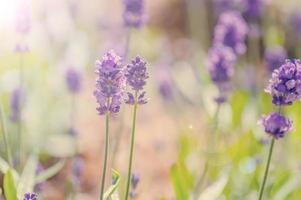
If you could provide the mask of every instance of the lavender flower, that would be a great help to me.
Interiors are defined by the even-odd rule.
[[[236,0],[213,0],[215,11],[216,14],[218,15],[224,12],[228,11],[233,10],[237,7],[238,1]]]
[[[114,51],[110,51],[103,56],[102,60],[96,60],[96,73],[98,76],[96,82],[96,90],[94,91],[94,95],[99,105],[97,110],[100,115],[103,115],[108,112],[115,113],[119,112],[121,103],[121,99],[125,83],[123,68],[121,62],[121,58],[117,55],[116,55]]]
[[[274,113],[269,114],[268,116],[264,116],[262,119],[262,123],[265,129],[266,134],[267,133],[276,139],[283,138],[287,132],[288,132],[292,130],[292,121],[284,116],[274,112]]]
[[[83,159],[79,157],[76,157],[73,161],[73,163],[72,170],[75,177],[79,179],[82,175],[83,170],[85,165],[85,163]]]
[[[208,65],[209,73],[213,82],[222,90],[225,90],[229,88],[230,77],[231,78],[233,74],[233,66],[236,59],[236,57],[232,50],[230,48],[221,46],[216,46],[218,47],[213,47],[209,50],[208,57]]]
[[[270,48],[265,51],[265,61],[269,71],[272,72],[276,69],[280,67],[285,61],[287,58],[287,53],[285,49],[281,47],[273,47],[275,48]]]
[[[138,184],[140,180],[140,178],[138,174],[133,173],[131,179],[131,192],[129,194],[132,199],[135,199],[137,197],[137,193],[136,191]]]
[[[18,122],[20,119],[20,113],[22,104],[23,92],[21,88],[17,88],[15,89],[14,89],[11,95],[10,102],[11,114],[10,118],[12,122]]]
[[[261,16],[263,12],[266,2],[266,0],[242,0],[242,3],[244,11],[245,16],[246,16],[250,18],[255,19]]]
[[[73,68],[69,68],[66,73],[65,76],[66,83],[68,88],[71,93],[75,93],[74,94],[79,92],[81,88],[81,76],[79,72],[75,69]]]
[[[133,59],[131,63],[127,65],[125,75],[127,83],[135,93],[135,94],[128,92],[128,97],[126,101],[127,105],[128,104],[134,105],[135,103],[142,104],[146,104],[147,102],[146,98],[145,97],[145,92],[141,90],[143,90],[146,83],[146,79],[149,77],[147,71],[146,66],[146,62],[144,62],[141,58],[137,56],[135,59]],[[137,94],[137,97],[134,96]]]
[[[299,60],[287,60],[286,61],[280,68],[275,70],[273,73],[266,91],[272,95],[272,100],[273,104],[278,105],[290,105],[295,101],[301,98],[301,65]]]
[[[230,11],[222,14],[219,18],[218,24],[216,26],[214,32],[214,42],[213,40],[214,45],[223,45],[232,48],[235,53],[238,54],[242,54],[244,53],[246,49],[245,44],[244,42],[248,31],[248,29],[247,25],[245,21],[239,13],[235,11]]]
[[[144,16],[144,0],[123,0],[124,5],[125,9],[123,15],[124,22],[126,26],[131,27],[139,28],[143,24],[145,20],[143,14]]]
[[[38,198],[37,194],[33,193],[26,193],[24,196],[23,200],[37,200]]]
[[[289,23],[292,27],[295,33],[300,37],[301,37],[301,15],[299,10],[295,11],[291,14],[291,15],[289,19]]]

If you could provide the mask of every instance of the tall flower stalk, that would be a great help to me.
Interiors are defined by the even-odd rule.
[[[127,92],[128,96],[126,100],[127,105],[128,104],[133,105],[133,115],[132,126],[131,137],[129,157],[129,161],[128,168],[126,185],[125,200],[127,200],[129,196],[131,178],[132,176],[132,166],[134,154],[135,135],[136,129],[136,121],[137,115],[138,105],[146,104],[147,102],[146,98],[145,97],[144,87],[146,84],[146,79],[149,77],[147,71],[146,66],[146,62],[145,62],[139,57],[134,58],[131,63],[127,65],[125,75],[127,83],[133,91],[134,92]]]
[[[96,88],[94,92],[98,105],[97,110],[99,115],[105,115],[105,133],[103,164],[100,189],[100,200],[102,200],[104,193],[107,169],[108,158],[109,150],[109,120],[111,115],[119,112],[120,108],[123,91],[125,85],[124,72],[123,66],[121,63],[121,59],[115,52],[111,51],[104,55],[102,59],[96,61],[96,71],[97,77],[96,84]]]
[[[270,80],[268,87],[266,91],[271,94],[272,98],[272,103],[278,107],[278,112],[274,112],[262,118],[262,125],[264,126],[265,132],[271,136],[270,146],[267,161],[263,178],[258,197],[258,200],[261,200],[263,197],[265,187],[268,176],[272,155],[275,141],[278,139],[283,138],[288,132],[292,130],[292,121],[286,117],[281,114],[281,110],[282,106],[292,105],[293,102],[301,98],[301,64],[299,60],[287,60],[279,69],[275,69]]]

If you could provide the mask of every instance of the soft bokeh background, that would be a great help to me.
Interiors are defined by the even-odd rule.
[[[163,199],[175,199],[176,195],[173,185],[177,185],[170,175],[175,176],[171,166],[177,167],[181,191],[191,193],[190,188],[202,173],[207,154],[206,149],[210,133],[215,105],[213,99],[217,93],[216,87],[211,83],[206,66],[207,52],[211,44],[214,26],[219,18],[212,0],[145,0],[147,24],[139,29],[129,30],[123,26],[122,18],[123,6],[121,0],[30,0],[31,31],[23,37],[15,31],[15,18],[20,4],[19,0],[0,0],[0,98],[5,107],[8,131],[11,138],[12,147],[16,145],[16,125],[9,121],[10,109],[10,95],[19,83],[20,54],[13,51],[18,42],[27,43],[29,51],[23,54],[23,70],[26,95],[24,100],[23,123],[27,152],[34,150],[39,152],[41,162],[45,167],[62,158],[71,158],[74,153],[74,143],[78,142],[80,155],[85,163],[77,199],[97,199],[101,166],[104,118],[97,115],[93,90],[95,82],[94,64],[107,50],[112,49],[122,54],[126,46],[127,39],[130,32],[128,61],[136,55],[140,55],[147,60],[150,74],[147,86],[148,104],[139,108],[137,126],[137,137],[135,150],[134,171],[140,175],[137,199],[146,200]],[[263,92],[270,75],[264,60],[265,49],[281,45],[287,50],[289,58],[301,58],[301,38],[290,24],[290,17],[294,11],[300,12],[301,0],[271,0],[266,2],[262,16],[256,21],[247,21],[250,29],[247,41],[247,51],[237,63],[229,102],[224,105],[220,113],[219,139],[217,143],[219,153],[208,155],[219,158],[211,175],[214,179],[203,188],[204,199],[255,199],[262,175],[267,148],[266,143],[268,137],[257,123],[261,115],[272,111],[271,98]],[[300,129],[301,121],[301,106],[299,102],[284,111],[294,120],[295,130],[276,145],[267,192],[272,199],[299,199],[301,195]],[[123,106],[121,112],[113,119],[111,135],[112,152],[117,151],[114,158],[110,153],[112,166],[122,174],[121,192],[124,188],[131,124],[131,107]],[[83,83],[80,93],[75,95],[75,128],[79,135],[77,142],[68,133],[72,109],[72,95],[68,92],[65,81],[66,70],[71,66],[80,71]],[[45,183],[39,194],[41,199],[65,199],[66,181],[70,175],[70,160],[60,173]]]

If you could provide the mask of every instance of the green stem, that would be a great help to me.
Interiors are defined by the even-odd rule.
[[[25,88],[24,86],[24,82],[23,77],[24,79],[23,68],[23,62],[24,64],[23,57],[23,53],[20,53],[19,60],[19,76],[20,82],[21,98],[21,102],[19,102],[20,106],[19,114],[18,127],[18,137],[19,145],[18,143],[19,149],[19,160],[20,169],[23,161],[23,141],[22,130],[23,126],[22,121],[23,110],[22,106],[23,98],[23,89]]]
[[[12,167],[13,165],[12,161],[12,157],[9,143],[8,138],[7,132],[4,120],[5,120],[4,110],[3,109],[2,104],[0,104],[0,115],[1,127],[4,139],[5,150],[7,158],[7,160],[10,166]]]
[[[136,123],[137,107],[138,109],[137,97],[138,95],[136,91],[135,96],[135,101],[133,115],[132,127],[131,138],[130,150],[129,159],[129,164],[128,169],[127,180],[125,196],[125,200],[128,200],[129,191],[130,187],[131,176],[132,172],[132,167],[133,155],[134,149],[135,135]]]
[[[101,200],[103,200],[104,191],[106,175],[107,165],[108,155],[109,139],[109,112],[107,112],[106,115],[106,123],[105,140],[104,153],[103,164],[103,168],[101,182],[100,199]]]
[[[259,196],[258,200],[261,200],[262,198],[265,186],[268,175],[270,163],[273,151],[273,149],[275,140],[274,137],[271,141],[268,157],[267,163],[266,166],[264,175],[261,187]]]

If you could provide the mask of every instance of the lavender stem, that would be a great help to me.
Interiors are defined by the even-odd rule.
[[[129,162],[127,178],[127,183],[126,187],[125,200],[128,200],[130,185],[132,170],[133,153],[134,151],[135,133],[136,125],[136,119],[138,104],[138,93],[136,90],[135,95],[135,101],[133,113],[132,129],[131,138],[130,151],[129,158]]]
[[[5,124],[5,117],[3,107],[1,102],[0,104],[0,115],[1,127],[3,135],[4,140],[5,150],[7,158],[7,160],[10,166],[13,166],[12,161],[12,157],[10,149],[10,147],[8,139],[7,130]]]

